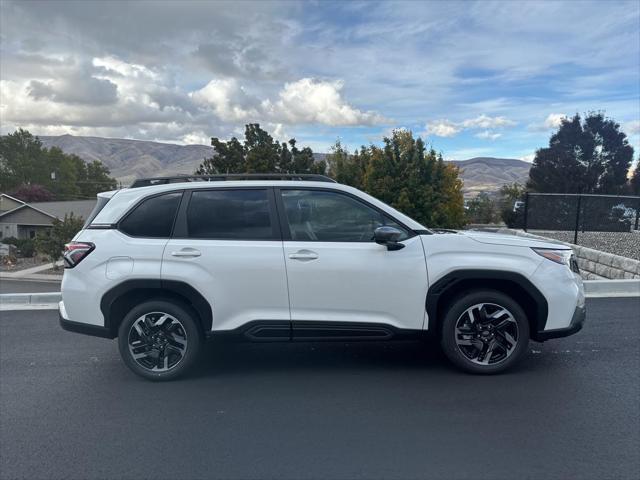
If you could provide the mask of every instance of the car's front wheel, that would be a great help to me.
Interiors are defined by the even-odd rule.
[[[503,292],[488,290],[467,292],[455,299],[450,305],[443,322],[441,332],[441,344],[445,354],[455,365],[470,373],[491,374],[502,372],[520,360],[527,351],[529,339],[529,326],[526,314],[517,302]]]
[[[124,362],[134,373],[151,380],[170,380],[184,374],[194,363],[200,351],[202,340],[202,333],[193,315],[183,305],[159,300],[144,302],[132,309],[124,318],[119,328],[119,350]]]

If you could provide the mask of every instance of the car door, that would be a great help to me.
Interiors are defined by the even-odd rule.
[[[361,199],[337,190],[314,188],[280,188],[276,192],[283,231],[283,243],[288,281],[291,315],[294,326],[294,337],[303,335],[300,322],[343,322],[363,324],[384,324],[405,329],[422,329],[425,317],[425,303],[428,281],[422,241],[412,231],[392,219],[385,213]],[[389,225],[402,230],[403,249],[392,251],[373,241],[373,231],[381,225]]]
[[[290,318],[285,269],[281,239],[272,189],[266,188],[233,188],[219,187],[208,189],[195,189],[186,192],[177,217],[173,238],[169,240],[163,255],[162,280],[187,281],[205,297],[213,308],[213,330],[231,330],[253,321],[272,321],[276,328],[275,337],[279,335],[288,340]]]

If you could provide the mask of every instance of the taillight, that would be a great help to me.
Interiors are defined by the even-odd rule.
[[[63,257],[65,266],[65,268],[73,268],[85,258],[90,253],[95,249],[95,244],[88,242],[71,242],[67,244],[66,243]]]

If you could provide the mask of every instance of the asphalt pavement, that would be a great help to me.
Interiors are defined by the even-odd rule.
[[[49,479],[164,478],[409,479],[637,479],[640,467],[640,298],[589,300],[585,330],[571,337],[530,345],[530,354],[515,370],[499,376],[481,377],[458,373],[429,343],[210,344],[197,371],[186,379],[168,383],[150,383],[130,374],[118,356],[116,342],[61,331],[53,311],[0,312],[0,477]]]
[[[30,293],[53,292],[60,292],[61,286],[60,282],[39,281],[27,280],[4,279],[0,279],[0,294],[19,293]]]

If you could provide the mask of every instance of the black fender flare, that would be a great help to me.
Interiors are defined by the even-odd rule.
[[[538,333],[544,330],[547,322],[548,312],[548,304],[546,298],[532,282],[520,273],[500,270],[482,269],[462,269],[452,271],[439,279],[428,288],[426,299],[426,309],[430,323],[432,321],[438,322],[439,308],[443,308],[442,301],[446,294],[458,291],[470,282],[481,281],[486,282],[485,288],[496,288],[496,286],[508,286],[515,289],[513,293],[520,297],[524,297],[535,305],[535,312],[527,312],[529,316],[532,339],[536,337]]]
[[[118,326],[113,320],[113,308],[115,303],[124,295],[137,291],[152,291],[157,290],[157,293],[168,292],[174,296],[180,297],[186,301],[195,311],[198,315],[205,335],[211,330],[212,326],[213,317],[211,305],[194,287],[184,282],[171,280],[149,279],[132,279],[120,283],[113,287],[104,294],[100,302],[100,308],[105,320],[105,327],[115,338]]]

